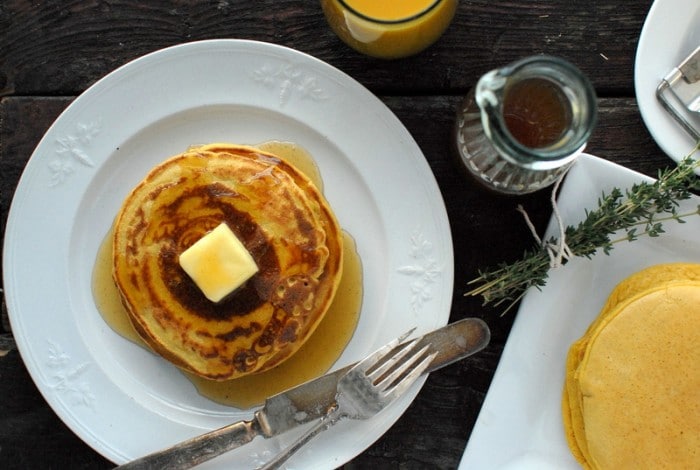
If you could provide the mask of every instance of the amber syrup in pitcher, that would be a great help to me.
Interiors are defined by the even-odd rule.
[[[560,89],[555,84],[544,78],[530,78],[510,86],[505,93],[503,103],[503,118],[510,134],[520,143],[526,147],[535,149],[547,147],[559,141],[571,122],[571,109],[568,101]]]
[[[455,129],[458,156],[463,168],[483,186],[498,193],[514,195],[530,193],[552,184],[564,173],[583,150],[595,124],[597,112],[595,93],[591,84],[575,66],[561,59],[545,56],[535,56],[486,73],[478,82],[475,88],[468,94],[458,112]]]

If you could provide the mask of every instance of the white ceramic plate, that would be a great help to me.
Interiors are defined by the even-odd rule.
[[[609,255],[599,253],[591,259],[575,258],[563,267],[552,271],[546,286],[540,291],[533,289],[523,299],[500,362],[460,464],[460,469],[524,469],[543,470],[581,469],[567,447],[561,416],[561,399],[564,383],[566,355],[571,344],[581,336],[598,314],[613,287],[632,273],[654,264],[679,261],[700,262],[700,245],[696,239],[700,229],[700,217],[690,217],[685,224],[667,222],[664,227],[668,232],[657,238],[641,238],[636,241],[618,243]],[[649,178],[591,155],[583,155],[571,170],[562,188],[558,203],[565,223],[571,226],[584,218],[584,208],[595,208],[602,191],[609,193],[613,187],[625,188]],[[697,197],[682,204],[685,209],[694,210],[700,201]],[[549,233],[554,234],[553,225],[550,221]]]
[[[14,198],[5,235],[4,260],[5,291],[14,335],[30,374],[52,408],[78,436],[109,459],[120,463],[239,419],[251,419],[252,411],[223,407],[199,396],[190,383],[173,366],[116,335],[97,313],[91,292],[91,275],[97,249],[124,197],[152,166],[194,144],[221,141],[252,144],[274,139],[292,141],[308,149],[316,160],[325,184],[325,192],[343,227],[355,238],[363,264],[365,293],[358,330],[336,365],[340,367],[356,360],[415,325],[419,334],[447,324],[452,299],[453,255],[449,225],[440,192],[422,152],[396,117],[374,96],[350,77],[317,59],[280,46],[249,41],[217,40],[186,44],[159,51],[129,63],[98,82],[72,103],[45,134],[25,169]],[[288,463],[292,468],[337,468],[364,450],[394,423],[419,391],[420,383],[398,403],[368,422],[343,423],[315,440]],[[261,439],[210,463],[210,467],[253,468],[296,437],[296,431],[268,441]]]
[[[659,146],[676,162],[692,152],[695,144],[692,139],[673,119],[662,107],[656,98],[656,89],[663,78],[696,48],[700,45],[700,2],[696,0],[656,0],[650,10],[641,32],[635,60],[635,86],[636,96],[642,117],[650,133]],[[700,114],[687,112],[686,117],[700,130]]]

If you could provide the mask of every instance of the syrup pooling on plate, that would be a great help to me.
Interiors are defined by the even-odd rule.
[[[343,231],[344,245],[344,267],[339,287],[330,308],[315,332],[296,354],[278,366],[268,371],[227,381],[218,382],[196,377],[192,374],[186,374],[204,396],[220,403],[245,408],[261,403],[266,397],[325,373],[338,358],[351,338],[357,324],[362,298],[362,266],[351,236]],[[93,274],[93,292],[98,309],[107,323],[120,335],[150,350],[132,327],[112,278],[112,237],[109,233],[100,247]],[[273,141],[258,145],[262,149],[282,157],[304,172],[321,188],[320,174],[309,154],[300,146],[290,143]]]
[[[342,230],[328,202],[312,181],[285,159],[251,146],[227,143],[211,143],[190,148],[155,165],[126,196],[114,222],[113,275],[129,317],[136,330],[154,351],[177,366],[209,379],[226,380],[270,369],[282,362],[299,349],[318,326],[334,297],[342,272]],[[230,295],[235,274],[221,285],[223,297],[215,303],[207,297],[222,279],[215,281],[206,274],[231,264],[235,258],[221,258],[221,254],[237,245],[234,239],[218,238],[213,234],[223,221],[245,249],[237,255],[251,256],[246,269],[257,266],[257,273]],[[188,269],[202,271],[193,278],[187,273]],[[195,268],[198,264],[210,264],[209,269]],[[199,244],[192,258],[185,256]],[[182,265],[183,256],[193,264]]]

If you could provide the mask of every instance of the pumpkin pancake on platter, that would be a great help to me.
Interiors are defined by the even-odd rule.
[[[563,421],[568,443],[574,457],[587,469],[700,468],[700,323],[700,265],[689,263],[669,263],[650,267],[627,278],[614,289],[600,314],[580,339],[571,346],[566,360],[566,376],[562,404]]]

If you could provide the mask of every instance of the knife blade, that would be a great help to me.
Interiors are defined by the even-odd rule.
[[[324,415],[334,402],[338,381],[354,364],[345,367],[297,386],[268,398],[262,408],[255,412],[252,419],[240,421],[182,442],[171,447],[132,461],[116,468],[123,469],[136,469],[157,468],[180,469],[190,468],[217,456],[247,444],[257,437],[269,438],[279,435]],[[490,331],[485,322],[477,318],[466,318],[430,332],[420,337],[417,348],[430,344],[437,353],[426,372],[432,372],[478,352],[488,345],[490,338]]]

